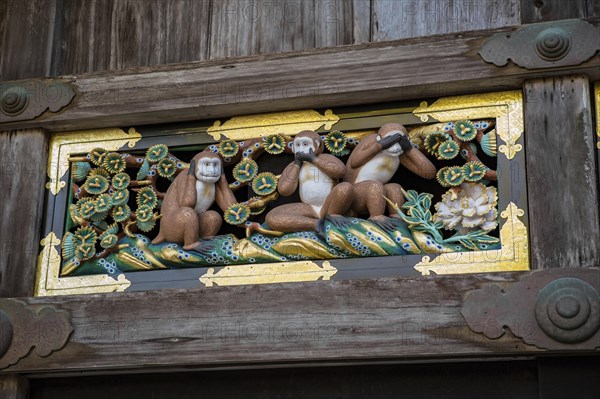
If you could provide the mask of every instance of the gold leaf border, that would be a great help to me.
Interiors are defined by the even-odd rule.
[[[426,123],[431,116],[441,122],[447,122],[464,119],[470,119],[490,117],[496,117],[496,130],[498,135],[506,143],[499,146],[498,150],[506,155],[507,159],[511,159],[524,147],[520,144],[516,144],[523,133],[524,129],[522,91],[510,91],[504,92],[489,93],[443,98],[436,101],[429,107],[426,102],[421,103],[419,107],[412,112]]]
[[[280,134],[292,136],[303,130],[311,130],[315,131],[323,127],[328,130],[341,119],[329,109],[322,115],[315,110],[303,110],[274,113],[270,113],[233,117],[222,124],[217,120],[213,125],[207,129],[207,133],[212,136],[215,140],[220,140],[222,135],[232,140],[242,140],[266,136],[274,134]]]
[[[141,139],[141,135],[132,128],[127,133],[121,129],[115,128],[110,129],[88,130],[86,131],[54,134],[50,142],[50,152],[47,173],[50,180],[45,186],[55,196],[66,186],[65,182],[61,180],[69,170],[69,157],[73,154],[79,154],[86,153],[94,149],[101,142],[103,148],[109,151],[116,151],[126,145],[131,149]]]

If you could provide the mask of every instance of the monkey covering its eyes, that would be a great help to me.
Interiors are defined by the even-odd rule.
[[[230,205],[236,203],[236,199],[228,184],[222,169],[222,162],[219,156],[206,150],[193,157],[188,172],[183,171],[175,179],[168,189],[161,208],[161,217],[159,234],[151,243],[157,244],[165,241],[182,244],[185,250],[197,249],[200,245],[199,239],[215,236],[221,227],[224,218],[217,212],[209,209],[215,201],[224,212]]]
[[[338,179],[343,178],[346,168],[344,163],[334,156],[322,153],[323,144],[319,135],[311,131],[304,131],[296,135],[293,142],[293,151],[296,159],[286,167],[281,176],[278,183],[278,192],[283,196],[291,196],[298,188],[301,202],[281,205],[275,208],[268,213],[265,220],[270,229],[284,232],[316,231],[321,221],[328,215],[335,216],[343,215],[348,209],[351,203],[352,187],[349,183],[337,183]]]

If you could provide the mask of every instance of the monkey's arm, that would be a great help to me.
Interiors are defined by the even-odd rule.
[[[279,193],[283,196],[289,196],[293,194],[297,189],[299,180],[300,168],[294,161],[285,168],[278,182],[277,189]]]
[[[217,205],[224,211],[230,206],[235,203],[238,203],[233,193],[230,188],[224,173],[223,173],[217,183],[215,198]]]
[[[407,152],[406,152],[400,156],[400,161],[402,165],[414,173],[426,179],[432,179],[436,176],[437,170],[430,160],[421,152],[415,148]]]
[[[344,175],[346,171],[345,164],[335,156],[328,154],[321,154],[314,159],[313,164],[316,166],[328,176],[333,179],[341,179]]]
[[[196,204],[196,179],[194,175],[185,173],[181,173],[175,180],[179,179],[180,189],[176,191],[179,194],[177,199],[179,207],[189,207],[194,208]]]
[[[350,156],[348,161],[348,165],[353,169],[359,168],[365,164],[381,151],[382,149],[381,145],[375,141],[374,142],[360,144],[353,150]]]

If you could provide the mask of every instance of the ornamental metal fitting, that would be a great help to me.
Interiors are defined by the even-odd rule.
[[[516,336],[522,338],[526,343],[548,349],[572,349],[591,350],[600,346],[600,270],[596,268],[579,268],[575,269],[550,269],[531,273],[513,285],[506,291],[498,284],[489,284],[480,289],[468,292],[464,300],[461,312],[471,330],[483,334],[489,338],[496,339],[505,334],[507,328]]]
[[[7,123],[11,122],[35,119],[41,115],[47,110],[53,112],[57,112],[69,104],[75,96],[75,91],[71,85],[65,82],[57,80],[34,80],[30,81],[24,81],[6,82],[0,83],[0,123]]]
[[[506,65],[509,59],[519,66],[529,69],[579,65],[593,57],[600,48],[600,29],[589,23],[581,20],[574,19],[533,24],[521,28],[510,34],[502,33],[497,34],[485,41],[478,53],[484,61],[500,66]]]
[[[67,342],[73,330],[68,313],[49,306],[34,309],[23,302],[12,299],[0,299],[0,370],[17,363],[20,359],[28,355],[34,346],[37,356],[45,357],[62,348]]]

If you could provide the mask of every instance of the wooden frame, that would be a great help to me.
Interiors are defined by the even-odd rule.
[[[523,142],[523,113],[521,92],[512,91],[455,97],[442,98],[429,105],[425,102],[418,107],[396,108],[390,107],[338,116],[330,110],[320,113],[314,110],[296,111],[234,118],[224,123],[216,120],[212,126],[200,127],[196,124],[165,136],[161,127],[132,129],[127,133],[119,128],[55,134],[51,142],[51,153],[48,163],[48,216],[38,266],[38,273],[35,293],[40,296],[166,288],[178,288],[200,286],[254,284],[308,281],[320,279],[343,279],[389,277],[420,272],[425,275],[432,273],[441,274],[528,270],[529,264]],[[144,149],[165,139],[170,146],[208,144],[224,138],[241,140],[277,132],[292,135],[303,129],[321,130],[338,129],[372,129],[389,120],[404,120],[409,123],[442,122],[482,118],[495,118],[497,134],[501,140],[498,149],[499,193],[500,228],[501,249],[470,252],[460,252],[429,255],[407,255],[378,258],[378,268],[367,267],[364,258],[310,261],[210,267],[167,271],[162,270],[126,273],[113,277],[104,274],[72,277],[60,277],[61,258],[58,247],[62,238],[68,194],[69,178],[69,157],[86,153],[99,146],[111,150],[125,149],[133,151]]]

